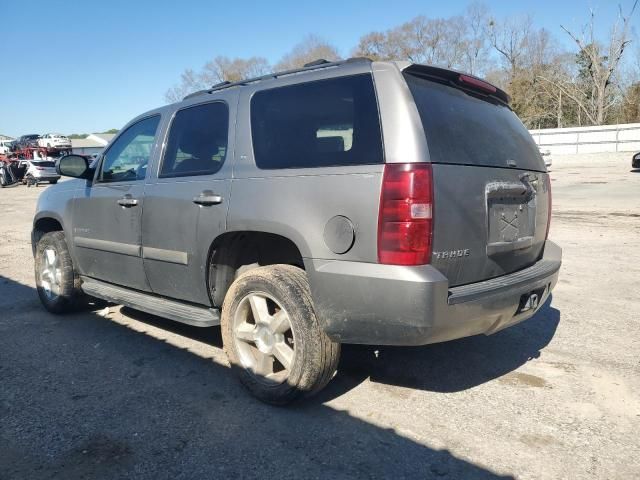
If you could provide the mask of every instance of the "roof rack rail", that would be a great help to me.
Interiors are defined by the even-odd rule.
[[[354,57],[344,60],[330,62],[324,59],[320,59],[307,63],[301,68],[287,70],[273,73],[257,77],[250,78],[234,82],[225,81],[212,86],[211,88],[197,91],[186,96],[182,99],[184,100],[205,94],[209,94],[220,90],[237,86],[242,86],[268,79],[274,79],[279,77],[297,73],[315,70],[323,68],[334,67],[346,64],[355,63],[372,63],[371,59],[364,57]]]
[[[217,88],[218,88],[231,84],[231,82],[229,81],[223,81],[221,82],[216,84],[211,87],[212,89]]]
[[[323,59],[322,58],[304,64],[303,67],[310,67],[322,65],[329,63],[332,63],[325,59]]]

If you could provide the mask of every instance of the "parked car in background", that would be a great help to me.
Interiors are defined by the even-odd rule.
[[[6,154],[10,152],[13,141],[9,140],[0,140],[0,154]]]
[[[71,149],[71,143],[70,139],[66,136],[58,133],[47,133],[39,138],[37,142],[40,147],[54,148],[67,149]]]
[[[547,149],[540,149],[540,152],[544,161],[544,163],[548,171],[551,168],[552,164],[551,152]]]
[[[632,168],[636,169],[640,169],[640,152],[637,153],[632,156]]]
[[[30,186],[46,182],[52,184],[56,184],[60,178],[60,176],[57,172],[56,167],[56,162],[52,160],[26,160],[27,168],[22,182]]]
[[[59,159],[58,172],[77,179],[47,189],[39,198],[32,234],[37,291],[45,308],[54,313],[69,312],[84,293],[203,328],[221,323],[223,343],[233,371],[255,397],[280,405],[321,390],[336,373],[341,343],[384,345],[423,345],[479,334],[489,334],[531,318],[547,300],[558,279],[562,249],[547,239],[551,212],[551,182],[535,142],[509,105],[508,94],[480,79],[449,70],[417,64],[353,59],[334,63],[322,62],[300,69],[201,91],[136,117],[114,138],[93,168],[86,157],[71,155]],[[516,341],[509,348],[523,348]]]
[[[19,138],[16,142],[16,147],[19,148],[34,147],[38,147],[38,140],[41,136],[37,134],[27,134],[29,135],[24,135]]]

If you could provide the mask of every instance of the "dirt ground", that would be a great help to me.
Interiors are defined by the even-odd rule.
[[[115,307],[60,317],[47,314],[40,306],[34,290],[29,234],[31,218],[40,189],[19,187],[0,191],[0,479],[149,478],[453,478],[460,479],[513,477],[525,479],[640,478],[640,207],[640,172],[630,172],[630,154],[556,157],[553,169],[554,211],[550,236],[564,248],[564,262],[553,298],[533,319],[489,337],[481,336],[421,348],[345,347],[338,375],[326,391],[312,401],[288,409],[268,407],[250,398],[232,376],[221,348],[219,328],[200,329],[179,325],[129,309]]]

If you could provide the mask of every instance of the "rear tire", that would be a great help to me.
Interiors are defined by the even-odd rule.
[[[72,261],[66,242],[64,233],[60,231],[45,233],[37,243],[35,257],[35,269],[36,283],[38,295],[44,307],[51,313],[59,314],[74,311],[78,306],[83,295],[80,289],[80,280],[74,269]]]
[[[284,405],[302,397],[312,395],[324,388],[336,372],[340,354],[340,344],[332,341],[321,328],[315,314],[306,273],[302,269],[289,265],[271,265],[250,270],[238,277],[228,290],[222,307],[221,326],[224,348],[232,368],[240,380],[253,395],[264,402],[277,405]]]
[[[51,180],[49,183],[53,185],[57,184],[58,180]]]

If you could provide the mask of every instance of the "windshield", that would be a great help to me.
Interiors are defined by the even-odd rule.
[[[523,124],[509,107],[494,99],[472,95],[460,89],[406,73],[404,75],[412,94],[420,115],[427,141],[432,163],[442,163],[499,167],[513,167],[522,169],[546,171],[536,144]]]

